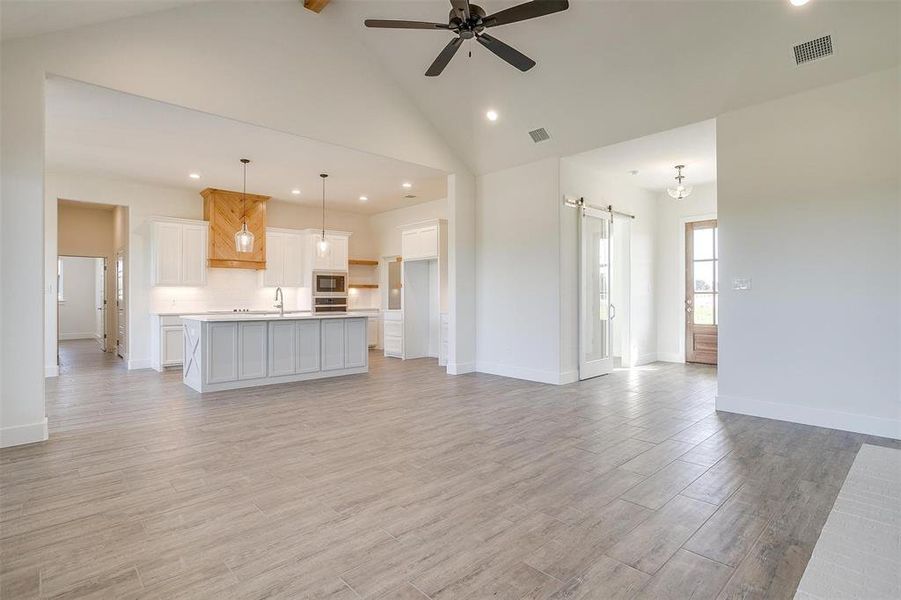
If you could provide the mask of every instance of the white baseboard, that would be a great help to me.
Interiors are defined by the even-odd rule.
[[[0,447],[8,447],[44,441],[48,439],[48,424],[46,416],[42,421],[24,425],[0,428]]]
[[[134,370],[147,369],[152,368],[151,361],[148,359],[133,360],[129,359],[127,362],[127,366],[128,370]]]
[[[655,353],[649,353],[638,356],[634,365],[635,366],[640,366],[650,364],[658,361],[658,355]]]
[[[557,371],[549,371],[525,368],[507,365],[502,365],[477,361],[476,366],[476,370],[480,372],[503,376],[518,379],[526,380],[555,385],[560,385],[570,383],[579,379],[576,371],[574,379],[572,371],[561,372]]]
[[[474,363],[456,363],[448,361],[446,369],[448,374],[455,375],[460,375],[475,372],[476,368]]]
[[[63,333],[59,334],[58,339],[60,341],[74,340],[87,339],[96,339],[96,334],[93,332],[88,332],[84,333]]]
[[[890,419],[813,407],[730,396],[716,395],[716,410],[822,427],[896,439],[901,439],[901,420]]]
[[[680,363],[685,363],[684,356],[678,353],[657,353],[657,361],[665,362]]]
[[[44,372],[45,378],[56,377],[59,375],[59,369],[58,365],[45,365]]]
[[[561,372],[558,379],[558,383],[561,385],[571,384],[579,381],[579,373],[577,369],[576,370],[564,371]]]

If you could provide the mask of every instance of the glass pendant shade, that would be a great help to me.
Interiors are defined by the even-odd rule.
[[[247,229],[246,223],[244,223],[239,231],[235,235],[235,243],[236,251],[240,253],[252,253],[254,244],[254,236],[252,232]]]
[[[693,190],[692,186],[682,184],[685,177],[682,173],[682,169],[684,169],[686,165],[676,165],[675,168],[677,172],[675,179],[678,184],[674,187],[667,188],[667,193],[674,199],[680,200],[689,196]]]
[[[683,199],[689,196],[693,192],[693,187],[689,185],[688,186],[679,184],[677,187],[667,189],[668,194],[673,198],[679,200]]]
[[[328,255],[329,247],[329,242],[323,235],[317,243],[317,253],[318,257],[323,258]]]

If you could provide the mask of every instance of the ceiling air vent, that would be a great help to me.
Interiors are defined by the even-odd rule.
[[[547,131],[543,128],[539,128],[528,132],[533,142],[538,143],[550,139],[550,136]]]
[[[796,45],[794,47],[794,55],[797,65],[799,65],[832,55],[833,49],[831,35],[826,35],[816,39]]]
[[[416,195],[412,194],[408,194],[404,196],[404,198],[409,199],[413,199],[417,197]]]

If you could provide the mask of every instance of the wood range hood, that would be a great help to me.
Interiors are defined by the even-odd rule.
[[[241,228],[242,224],[244,195],[240,192],[211,188],[207,188],[199,192],[204,200],[204,220],[209,221],[209,231],[208,266],[215,268],[235,268],[261,270],[266,268],[266,207],[269,196],[246,194],[246,220],[248,229],[254,236],[253,253],[238,253],[235,247],[235,235]]]

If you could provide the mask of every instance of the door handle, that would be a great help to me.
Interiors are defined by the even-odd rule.
[[[615,319],[616,315],[616,312],[615,305],[611,304],[610,303],[608,312],[609,316],[610,321],[611,320]]]

